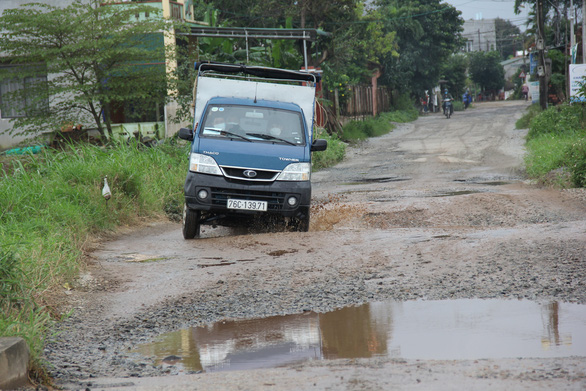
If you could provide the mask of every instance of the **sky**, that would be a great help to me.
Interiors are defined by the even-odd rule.
[[[452,5],[457,9],[462,12],[462,16],[464,20],[475,19],[493,19],[498,17],[502,19],[509,20],[523,31],[525,22],[528,16],[528,7],[523,8],[521,14],[515,16],[514,9],[515,0],[444,0],[444,2]]]

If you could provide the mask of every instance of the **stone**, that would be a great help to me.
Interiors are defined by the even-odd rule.
[[[17,337],[4,337],[0,339],[0,389],[13,389],[27,385],[28,380],[29,348],[24,339]]]

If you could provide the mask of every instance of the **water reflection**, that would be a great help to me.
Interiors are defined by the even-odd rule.
[[[223,321],[212,325],[187,329],[161,336],[156,342],[138,347],[135,352],[148,356],[154,356],[160,363],[173,364],[190,371],[207,371],[234,370],[281,366],[301,361],[342,358],[367,358],[377,356],[423,359],[469,359],[515,357],[549,357],[586,356],[586,306],[566,303],[553,303],[542,305],[528,301],[474,300],[380,302],[345,308],[323,314],[309,313],[260,319]]]

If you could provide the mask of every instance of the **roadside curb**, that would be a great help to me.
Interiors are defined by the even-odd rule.
[[[27,384],[28,378],[29,349],[24,339],[17,337],[4,337],[0,339],[0,390],[13,389]]]

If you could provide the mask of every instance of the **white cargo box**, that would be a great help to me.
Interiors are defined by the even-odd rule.
[[[210,99],[215,97],[232,98],[243,98],[272,101],[291,103],[297,104],[302,110],[304,114],[307,128],[312,135],[313,129],[313,123],[315,100],[315,87],[314,83],[308,82],[302,82],[307,85],[291,85],[267,82],[260,80],[249,80],[227,79],[200,75],[197,79],[197,84],[195,104],[195,114],[196,122],[199,122],[206,104]]]

